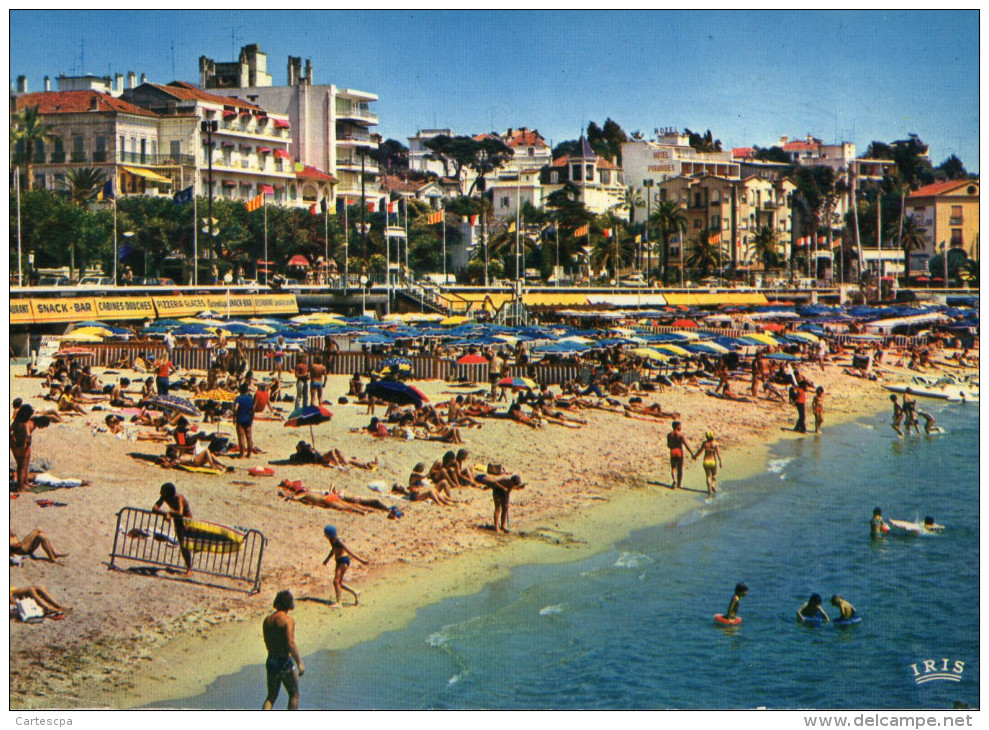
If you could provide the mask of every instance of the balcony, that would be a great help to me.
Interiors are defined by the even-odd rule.
[[[336,106],[336,116],[340,119],[353,119],[365,122],[371,125],[378,125],[378,116],[362,105],[354,105],[342,103],[338,100]]]
[[[106,150],[98,150],[93,153],[93,163],[105,163],[108,159],[108,155]]]
[[[949,225],[954,226],[958,226],[963,225],[963,218],[960,216],[956,217],[951,217],[949,220]]]
[[[85,152],[73,152],[70,159],[71,163],[82,163],[87,162],[87,158]]]
[[[55,164],[64,163],[66,159],[66,154],[63,150],[59,152],[54,152],[51,154],[50,163]]]
[[[116,162],[122,164],[136,164],[148,166],[195,166],[195,155],[157,155],[147,153],[143,154],[135,152],[118,152],[116,158]]]
[[[346,170],[360,173],[361,168],[361,160],[359,157],[355,158],[346,158],[338,158],[336,162],[336,166],[338,170]],[[377,163],[370,159],[366,159],[364,165],[365,174],[372,175],[378,174],[379,170]]]
[[[370,135],[366,133],[345,132],[337,134],[337,144],[349,146],[367,146],[376,147],[377,145],[372,139]]]

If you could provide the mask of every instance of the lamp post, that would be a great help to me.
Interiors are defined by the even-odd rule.
[[[145,245],[143,248],[143,260],[142,277],[147,277],[147,250]],[[135,231],[124,231],[120,233],[128,242],[135,235]]]
[[[359,281],[361,286],[362,296],[362,306],[361,315],[363,316],[366,310],[366,298],[367,284],[369,280],[365,273],[363,268],[361,273]]]
[[[651,213],[652,188],[654,187],[654,179],[643,179],[643,186],[646,190],[646,195],[647,215],[644,228],[644,243],[647,258],[646,275],[645,279],[648,286],[651,269],[651,242],[649,234],[649,224]]]
[[[215,120],[203,120],[200,126],[201,130],[206,136],[207,140],[206,144],[208,165],[208,209],[207,214],[210,239],[210,258],[215,260],[216,256],[215,243],[215,235],[213,225],[212,207],[213,193],[213,173],[212,160],[214,144],[213,141],[213,135],[218,129],[218,122]],[[198,260],[195,264],[197,272],[198,270]]]

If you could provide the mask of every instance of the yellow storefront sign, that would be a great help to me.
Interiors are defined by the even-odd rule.
[[[254,303],[254,313],[258,315],[298,313],[298,307],[296,298],[294,294],[272,294],[268,295],[257,295],[253,297]]]
[[[683,293],[669,293],[665,294],[667,304],[673,306],[706,306],[729,305],[762,305],[768,303],[766,297],[761,292],[685,292]]]
[[[155,319],[155,309],[151,297],[118,297],[116,298],[94,298],[97,314],[97,319],[102,320],[125,319]]]
[[[233,315],[252,315],[254,312],[254,302],[252,295],[212,295],[206,297],[208,309],[217,313],[222,316]]]
[[[32,300],[32,321],[36,323],[82,321],[96,318],[96,306],[93,298],[81,298],[37,299]]]
[[[182,296],[160,297],[155,296],[153,302],[158,318],[177,318],[197,314],[209,308],[206,296]]]
[[[24,324],[33,322],[32,304],[30,299],[9,299],[10,324]]]

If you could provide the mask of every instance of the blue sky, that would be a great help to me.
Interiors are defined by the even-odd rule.
[[[872,139],[890,141],[914,131],[930,144],[934,165],[954,152],[970,171],[978,171],[979,12],[825,12],[497,11],[244,11],[10,11],[10,79],[26,74],[30,90],[41,90],[43,75],[138,72],[160,83],[177,78],[198,83],[198,57],[203,54],[217,61],[234,60],[242,44],[259,43],[276,84],[285,84],[288,55],[312,59],[316,81],[377,93],[381,134],[403,140],[422,127],[450,127],[460,134],[532,126],[553,142],[576,137],[589,120],[615,119],[628,132],[666,126],[712,131],[726,146],[773,145],[782,133],[792,138],[811,133],[827,141],[855,141],[861,154]]]

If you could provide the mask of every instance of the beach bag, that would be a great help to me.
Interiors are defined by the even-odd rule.
[[[41,607],[34,599],[28,597],[16,600],[17,615],[20,621],[27,623],[40,623],[44,621],[44,613]]]

